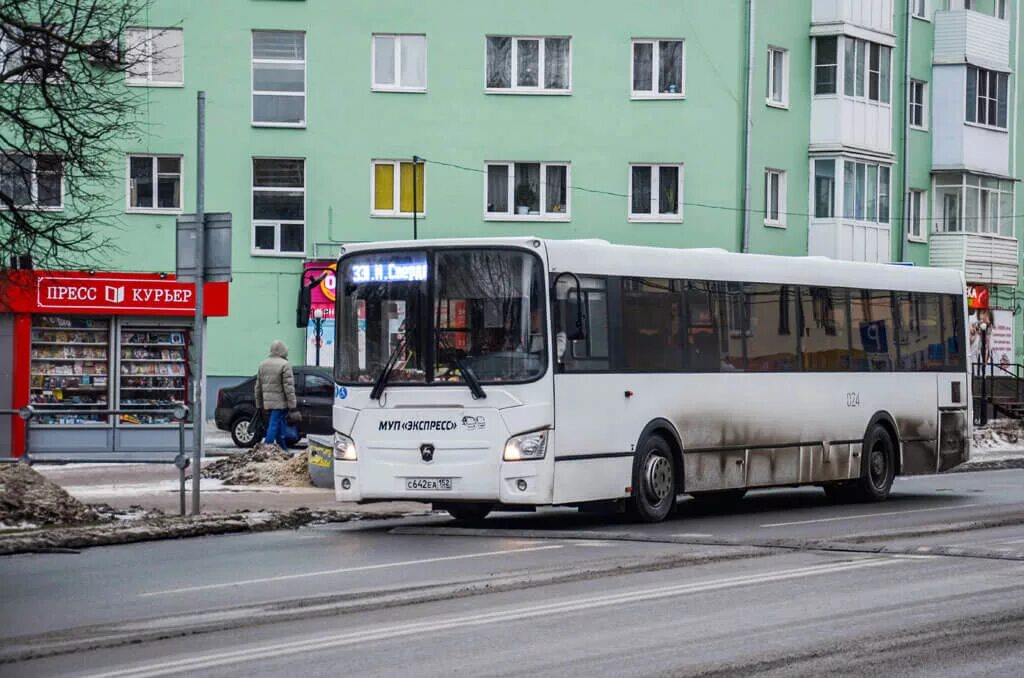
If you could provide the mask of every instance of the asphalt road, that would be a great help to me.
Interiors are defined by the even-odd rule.
[[[674,518],[659,525],[632,525],[621,518],[554,510],[533,514],[499,514],[474,530],[440,517],[330,525],[290,532],[160,542],[1,559],[0,675],[425,675],[625,675],[885,673],[895,675],[1021,675],[1024,665],[1024,470],[1009,470],[900,479],[889,503],[832,506],[813,488],[756,492],[728,510],[710,510],[685,501]]]

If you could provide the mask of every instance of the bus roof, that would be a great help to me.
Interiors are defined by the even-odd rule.
[[[513,237],[437,239],[346,244],[342,253],[388,249],[434,247],[507,246],[546,250],[549,269],[554,272],[568,271],[581,275],[634,276],[791,284],[963,294],[965,285],[962,272],[955,269],[849,262],[818,256],[788,256],[734,253],[718,248],[673,248],[614,244],[598,239],[561,240],[523,236]]]

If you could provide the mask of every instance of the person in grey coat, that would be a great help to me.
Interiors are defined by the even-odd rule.
[[[288,350],[283,341],[275,340],[270,345],[268,357],[260,363],[255,386],[255,399],[257,407],[269,411],[269,422],[265,440],[267,444],[276,443],[283,449],[287,449],[286,436],[288,411],[297,409],[293,370],[288,360]]]

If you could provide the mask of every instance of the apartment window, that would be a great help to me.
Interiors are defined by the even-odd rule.
[[[159,210],[180,211],[182,207],[181,193],[182,187],[182,158],[178,156],[163,156],[131,155],[128,159],[128,211],[144,211]]]
[[[252,120],[254,125],[299,127],[305,125],[306,92],[305,71],[305,33],[297,31],[271,31],[257,30],[252,32]]]
[[[5,82],[28,84],[37,84],[45,80],[52,83],[60,82],[68,49],[41,26],[27,26],[23,28],[10,25],[0,25],[0,73],[9,74],[16,70],[23,71],[18,75],[5,76]],[[61,30],[58,26],[53,30]]]
[[[571,54],[569,37],[532,37],[488,36],[486,40],[486,90],[497,92],[538,93],[569,93],[571,86]]]
[[[766,169],[765,174],[765,215],[764,224],[771,226],[785,226],[786,220],[786,171],[775,169]]]
[[[305,256],[305,180],[303,159],[268,158],[253,158],[253,254],[276,254]]]
[[[966,103],[966,121],[972,123],[1005,129],[1007,128],[1007,112],[1008,74],[980,69],[969,66],[967,70]]]
[[[958,232],[979,233],[1014,236],[1013,186],[1011,181],[971,174],[942,173],[935,176],[935,200],[936,230],[944,232]]]
[[[392,35],[379,34],[373,36],[372,49],[373,74],[372,89],[382,91],[408,91],[421,92],[426,90],[426,35]]]
[[[0,153],[0,209],[7,210],[8,201],[21,208],[56,209],[63,209],[63,172],[62,163],[59,157],[51,155],[32,156],[13,153]]]
[[[680,39],[662,40],[634,39],[632,43],[632,97],[637,98],[681,98],[684,94],[685,53],[684,41]]]
[[[682,221],[681,197],[682,193],[682,164],[665,165],[634,164],[630,166],[629,221],[659,221],[678,222]]]
[[[815,209],[814,214],[815,218],[833,218],[835,214],[835,185],[836,159],[815,159],[814,164],[814,201]]]
[[[912,16],[923,19],[928,19],[928,0],[910,0],[910,3]]]
[[[767,78],[767,101],[769,105],[788,106],[788,83],[787,50],[773,47],[768,49]]]
[[[533,162],[496,163],[487,163],[486,210],[485,218],[534,220],[543,219],[568,221],[570,212],[569,164]]]
[[[182,29],[144,27],[146,28],[128,28],[126,35],[126,58],[128,65],[126,75],[126,84],[137,86],[182,86],[184,82],[183,72],[184,58],[183,33]]]
[[[845,50],[844,91],[846,96],[884,103],[890,103],[891,47],[845,36],[844,41]]]
[[[814,73],[814,95],[837,94],[838,48],[838,37],[818,37],[814,39],[815,50]]]
[[[911,127],[922,129],[927,129],[927,82],[916,80],[911,80],[909,92],[909,122]]]
[[[843,214],[844,218],[877,223],[889,223],[890,167],[881,165],[844,160],[844,207]]]
[[[414,208],[414,191],[415,193],[415,212],[420,215],[424,214],[425,194],[425,165],[417,161],[414,181],[413,162],[398,160],[375,160],[373,164],[373,190],[371,214],[375,216],[412,216]]]
[[[907,237],[911,240],[924,242],[925,232],[924,225],[926,216],[923,212],[925,201],[925,192],[920,190],[910,190],[908,193],[908,203],[907,210],[908,214],[907,233]]]

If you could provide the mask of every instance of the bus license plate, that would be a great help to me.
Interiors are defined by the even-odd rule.
[[[406,490],[435,490],[448,491],[452,490],[452,478],[406,478]]]

